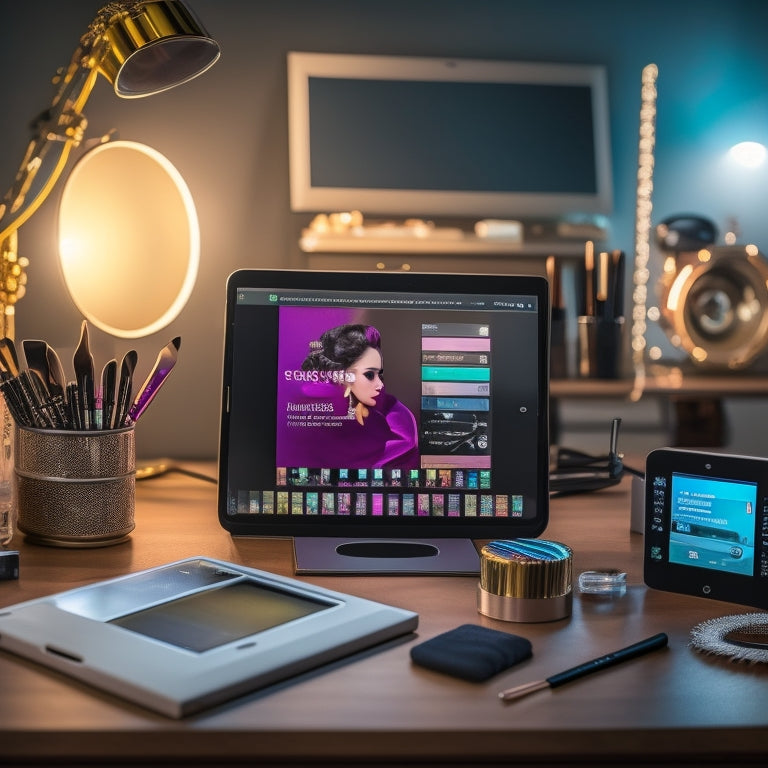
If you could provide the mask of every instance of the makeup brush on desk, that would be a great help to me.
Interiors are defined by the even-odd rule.
[[[499,698],[505,701],[516,700],[534,692],[548,688],[555,688],[584,676],[601,670],[650,652],[668,646],[668,636],[664,633],[659,633],[634,644],[584,663],[543,680],[532,682],[507,689],[499,693]]]

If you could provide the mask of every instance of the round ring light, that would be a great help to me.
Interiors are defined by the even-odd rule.
[[[75,304],[87,320],[108,333],[123,338],[138,338],[161,330],[176,318],[191,294],[199,266],[200,239],[197,215],[189,189],[176,168],[160,153],[142,144],[125,141],[115,141],[99,145],[85,154],[74,167],[64,187],[59,212],[59,255],[63,278]]]

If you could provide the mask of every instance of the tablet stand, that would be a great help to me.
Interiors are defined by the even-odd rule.
[[[479,573],[479,555],[471,539],[366,539],[319,537],[295,537],[293,541],[296,567],[296,574],[330,574],[473,575]]]

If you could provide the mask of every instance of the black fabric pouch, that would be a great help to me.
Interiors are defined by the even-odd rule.
[[[481,682],[510,667],[532,656],[532,645],[526,638],[477,625],[465,624],[417,645],[411,649],[411,658],[414,663],[427,668],[473,682]]]

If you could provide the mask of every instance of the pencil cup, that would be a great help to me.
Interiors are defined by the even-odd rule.
[[[615,379],[619,378],[621,374],[622,343],[624,322],[624,317],[610,318],[603,318],[592,316],[578,316],[578,375],[582,378]]]
[[[81,431],[41,429],[18,427],[14,452],[18,505],[18,528],[34,543],[65,547],[99,547],[124,542],[134,527],[135,485],[135,438],[133,426],[121,429],[101,431]]]

